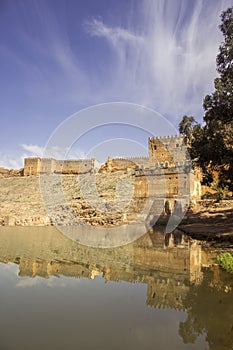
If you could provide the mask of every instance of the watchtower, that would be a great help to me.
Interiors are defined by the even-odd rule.
[[[155,137],[151,137],[148,139],[148,143],[149,157],[156,160],[160,163],[166,163],[170,166],[174,166],[176,162],[185,162],[188,157],[187,150],[184,141],[184,137],[180,135],[174,135],[176,136]]]

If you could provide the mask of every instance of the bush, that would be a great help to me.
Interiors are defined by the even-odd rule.
[[[220,266],[227,271],[231,273],[233,273],[233,255],[231,253],[227,252],[225,253],[221,253],[221,254],[217,256],[217,261]]]

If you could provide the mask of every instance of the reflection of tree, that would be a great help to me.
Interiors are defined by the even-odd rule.
[[[179,333],[182,338],[184,343],[186,344],[190,343],[194,343],[196,339],[202,332],[201,331],[197,331],[195,327],[196,327],[194,320],[195,319],[190,318],[190,316],[188,313],[188,317],[186,321],[180,323]]]
[[[189,291],[184,301],[184,306],[186,307],[188,316],[186,321],[180,323],[179,333],[185,343],[194,343],[196,339],[200,334],[205,333],[211,350],[233,350],[233,291],[226,293],[226,288],[211,288],[212,282],[212,272],[206,272],[202,284],[191,286]],[[221,279],[224,279],[228,277],[225,273],[221,273]],[[231,284],[233,285],[233,281],[231,280]]]

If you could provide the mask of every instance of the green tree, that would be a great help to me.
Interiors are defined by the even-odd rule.
[[[223,34],[224,41],[220,46],[216,61],[219,77],[214,80],[215,90],[212,94],[205,97],[203,105],[205,112],[204,120],[205,124],[203,132],[203,136],[205,141],[204,147],[201,154],[199,154],[199,162],[203,169],[207,167],[212,169],[217,168],[219,172],[219,183],[220,187],[228,186],[232,188],[233,184],[233,6],[222,13],[221,18],[222,23],[219,27]]]
[[[214,80],[215,90],[212,94],[208,95],[204,98],[203,106],[205,113],[204,118],[204,127],[197,124],[194,118],[185,116],[180,124],[180,132],[185,134],[189,140],[191,157],[202,169],[206,182],[211,182],[213,171],[217,170],[219,174],[219,186],[223,187],[227,186],[233,190],[233,7],[231,7],[221,13],[221,23],[219,27],[223,34],[224,40],[220,46],[216,61],[217,67],[217,71],[220,75]]]
[[[198,124],[193,116],[185,116],[187,115],[183,116],[182,120],[179,124],[179,130],[180,134],[185,135],[188,140],[191,141],[191,140],[195,126],[199,125]]]
[[[203,140],[204,142],[203,133],[203,129],[199,123],[197,122],[193,116],[188,116],[184,115],[179,125],[179,133],[185,136],[186,145],[190,156],[193,161],[194,164],[199,165],[198,163],[199,159],[199,155],[203,146]]]

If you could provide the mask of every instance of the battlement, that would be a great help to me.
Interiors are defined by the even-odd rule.
[[[31,157],[29,158],[25,158],[25,160],[41,160],[41,157]]]
[[[187,160],[185,161],[176,162],[175,164],[169,164],[168,162],[164,162],[158,163],[160,162],[155,162],[153,165],[148,168],[143,166],[137,166],[136,169],[136,175],[137,173],[138,172],[143,171],[144,175],[145,174],[152,172],[155,173],[155,172],[160,170],[175,171],[175,172],[180,171],[185,171],[185,168],[191,169],[191,161]]]
[[[184,140],[184,136],[180,135],[169,135],[167,136],[163,136],[151,137],[148,139],[159,140],[161,142],[173,141],[177,140],[178,141],[182,141]]]
[[[118,157],[114,158],[110,157],[107,159],[122,160],[127,160],[131,161],[132,159],[132,161],[139,160],[149,160],[149,156],[140,156],[138,157]]]
[[[173,136],[151,137],[148,139],[148,143],[149,157],[155,159],[160,163],[164,162],[162,163],[168,162],[171,166],[171,164],[175,164],[178,162],[184,162],[186,161],[188,156],[187,151],[184,140],[184,137],[180,135],[175,135]]]

